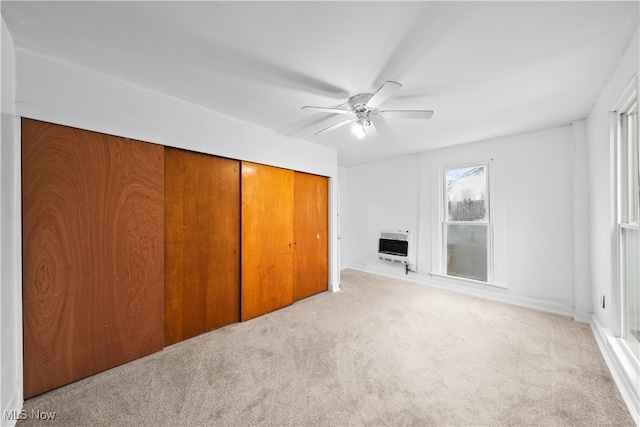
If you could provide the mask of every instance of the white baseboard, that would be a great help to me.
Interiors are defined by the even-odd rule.
[[[582,323],[590,324],[590,316],[580,315],[576,313],[574,316],[574,321]]]
[[[623,340],[614,336],[609,330],[601,326],[596,316],[592,314],[591,317],[590,325],[599,348],[617,386],[636,424],[640,427],[640,362],[631,351]]]
[[[445,279],[442,281],[435,280],[430,276],[412,274],[406,275],[403,273],[396,275],[389,274],[385,272],[374,270],[362,265],[349,265],[347,268],[387,277],[408,281],[440,289],[464,294],[490,300],[519,306],[556,314],[572,317],[576,320],[588,323],[588,319],[576,319],[575,314],[575,309],[572,307],[537,299],[511,295],[508,294],[508,289],[493,287],[489,289],[482,289],[480,284],[476,286],[456,283],[450,279]]]
[[[330,283],[329,287],[329,291],[332,292],[339,292],[340,290],[340,284],[339,282],[337,283]]]

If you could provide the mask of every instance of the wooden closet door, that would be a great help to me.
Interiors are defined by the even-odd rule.
[[[162,146],[31,120],[22,119],[23,287],[24,355],[24,397],[29,397],[162,349],[163,345],[163,162]]]
[[[328,179],[324,177],[295,171],[294,186],[294,228],[295,244],[294,267],[295,274],[294,289],[294,297],[296,301],[321,292],[328,289]]]
[[[240,161],[165,147],[165,292],[164,343],[169,345],[235,322],[240,321]]]
[[[290,170],[246,162],[242,162],[242,258],[241,317],[243,321],[265,314],[293,303],[293,214],[293,188],[294,173]]]

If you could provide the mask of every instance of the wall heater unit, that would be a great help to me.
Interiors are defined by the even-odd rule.
[[[378,258],[382,260],[401,263],[406,265],[415,264],[414,258],[415,250],[413,238],[413,234],[408,231],[385,230],[380,232],[378,252]]]

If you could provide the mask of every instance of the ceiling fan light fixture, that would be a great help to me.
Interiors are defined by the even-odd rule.
[[[366,135],[365,131],[364,130],[364,125],[359,121],[354,124],[352,128],[352,132],[355,134],[358,139],[363,139]]]

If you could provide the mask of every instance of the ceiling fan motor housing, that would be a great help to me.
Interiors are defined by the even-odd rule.
[[[354,112],[358,113],[362,111],[366,111],[368,112],[373,111],[367,106],[367,102],[372,98],[373,94],[364,93],[366,94],[358,94],[351,97],[348,102],[351,107],[354,111]]]
[[[366,93],[362,94],[357,94],[350,98],[348,102],[352,109],[356,114],[358,119],[357,121],[363,125],[367,126],[371,123],[370,120],[369,115],[373,113],[375,115],[374,109],[371,109],[368,105],[367,107],[367,102],[372,98],[373,94]]]

